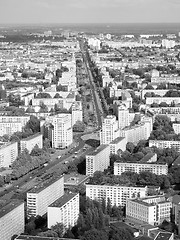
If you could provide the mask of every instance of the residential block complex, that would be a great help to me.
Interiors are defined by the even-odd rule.
[[[9,143],[1,143],[0,148],[0,167],[9,167],[17,157],[18,155],[18,143],[16,142],[11,142]]]
[[[164,196],[150,196],[152,197],[148,197],[140,199],[127,199],[126,208],[126,217],[129,219],[134,219],[143,223],[147,223],[153,225],[157,225],[161,224],[164,220],[170,221],[172,202],[168,201]]]
[[[43,135],[39,133],[36,134],[31,136],[27,138],[21,140],[20,142],[20,146],[21,152],[25,150],[26,148],[29,152],[30,154],[32,150],[36,145],[40,148],[44,147],[43,146]]]
[[[141,198],[146,196],[147,192],[147,187],[137,187],[139,186],[133,187],[129,186],[113,185],[98,185],[86,184],[86,197],[88,197],[93,200],[102,201],[102,199],[105,199],[107,203],[108,198],[110,199],[112,206],[114,205],[119,206],[123,206],[126,204],[126,200],[130,198],[135,197],[137,196]]]
[[[14,235],[18,235],[24,232],[25,222],[24,207],[24,203],[18,200],[14,200],[9,203],[2,207],[1,206],[0,213],[0,239],[3,240],[11,240],[11,239]]]
[[[66,229],[69,228],[73,227],[77,222],[79,214],[79,193],[68,193],[70,194],[65,194],[50,205],[48,208],[47,219],[48,217],[48,228],[50,228],[57,223],[62,223],[63,225]]]
[[[48,207],[49,205],[59,198],[64,194],[64,177],[60,177],[60,178],[51,179],[41,183],[36,186],[31,190],[27,193],[27,213],[28,217],[35,216],[39,215],[42,216],[46,213],[47,213]]]

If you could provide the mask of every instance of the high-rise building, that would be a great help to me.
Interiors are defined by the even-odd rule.
[[[113,205],[119,206],[123,206],[126,204],[126,200],[130,198],[136,197],[140,197],[141,198],[146,196],[147,194],[147,187],[142,187],[134,186],[136,187],[131,186],[115,185],[102,185],[86,184],[86,196],[93,200],[96,200],[101,202],[104,198],[107,204],[108,198],[109,198],[113,207]]]
[[[103,144],[108,144],[118,137],[119,137],[119,133],[118,122],[116,119],[116,117],[112,115],[108,115],[104,120],[102,124],[102,131],[100,133],[100,143]]]
[[[57,148],[65,148],[69,146],[73,141],[72,129],[72,125],[71,114],[66,114],[62,113],[54,116],[49,116],[45,121],[45,125],[47,126],[48,130],[48,138],[51,142],[52,143],[52,147]]]
[[[31,190],[27,193],[27,215],[28,217],[40,215],[41,216],[43,216],[46,212],[47,214],[48,206],[51,204],[56,200],[61,197],[64,193],[64,177],[59,177],[61,178],[54,178],[41,183],[36,186]]]
[[[0,146],[0,167],[9,167],[17,157],[18,155],[18,144],[17,142],[11,143],[11,142],[9,143],[4,143],[1,145]]]
[[[128,126],[129,126],[129,111],[127,107],[123,104],[124,105],[120,105],[118,108],[118,118],[119,128],[122,129]]]
[[[54,225],[58,223],[62,223],[66,230],[67,229],[73,227],[77,222],[79,214],[79,193],[68,193],[70,194],[65,194],[58,199],[49,206],[48,207],[48,212],[47,216],[48,220],[48,228],[50,228]]]
[[[82,110],[82,105],[80,101],[76,102],[75,101],[72,105],[72,127],[77,121],[81,121],[82,123],[83,119]]]
[[[25,221],[24,210],[24,203],[18,200],[13,200],[13,201],[2,207],[1,206],[0,213],[0,239],[3,240],[11,240],[14,235],[18,235],[24,232]]]
[[[99,171],[103,171],[108,168],[108,167],[110,164],[110,157],[109,159],[110,153],[110,146],[106,144],[107,145],[104,145],[102,144],[90,154],[86,155],[86,175],[88,175],[92,176],[94,172]]]

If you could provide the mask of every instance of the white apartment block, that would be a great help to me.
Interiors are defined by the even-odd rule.
[[[121,137],[125,137],[127,142],[137,143],[141,140],[147,140],[149,137],[152,130],[152,123],[151,121],[147,122],[149,121],[145,122],[142,122],[136,125],[129,127],[127,127],[123,129],[120,131],[120,135]]]
[[[168,173],[168,166],[167,164],[163,164],[141,163],[137,163],[119,162],[115,162],[114,165],[114,175],[120,175],[124,172],[128,172],[127,171],[138,173],[138,174],[143,171],[147,171],[153,173],[157,175],[167,175]]]
[[[160,140],[149,140],[149,147],[153,147],[154,146],[161,149],[168,148],[175,148],[179,153],[180,151],[180,141],[176,141]]]
[[[178,134],[180,133],[180,123],[173,123],[173,127],[172,125],[173,128],[175,133]]]
[[[119,128],[122,129],[128,126],[129,126],[130,122],[129,117],[129,112],[128,108],[124,105],[122,105],[118,107],[118,118]]]
[[[172,204],[171,202],[166,200],[164,196],[152,196],[140,199],[127,199],[126,206],[126,217],[129,219],[133,219],[139,222],[143,223],[147,223],[153,225],[157,225],[161,224],[164,220],[170,221],[171,212]]]
[[[18,143],[16,142],[12,143],[5,143],[5,144],[3,143],[0,147],[0,167],[9,167],[17,157],[18,155]]]
[[[127,143],[126,138],[122,137],[119,137],[115,139],[111,142],[110,142],[109,146],[110,144],[110,154],[117,154],[118,149],[119,150],[124,151],[126,150],[126,145]]]
[[[90,154],[86,155],[86,175],[90,175],[91,176],[97,171],[103,171],[108,168],[108,167],[110,164],[110,157],[109,159],[110,153],[110,146],[108,145],[104,145],[102,144]]]
[[[79,100],[78,102],[74,102],[72,105],[72,127],[77,121],[81,121],[82,123],[83,119],[82,106],[82,104]]]
[[[14,200],[12,201],[0,209],[0,239],[3,240],[11,240],[11,239],[14,235],[18,235],[24,232],[25,223],[24,208],[24,203],[21,202],[17,200]]]
[[[154,103],[160,104],[161,102],[165,102],[170,105],[170,104],[174,104],[176,105],[180,103],[180,98],[178,97],[147,97],[146,100],[146,105],[150,105]]]
[[[141,187],[135,186],[137,187],[132,187],[116,185],[96,185],[86,184],[86,197],[88,197],[92,200],[102,201],[102,199],[105,199],[107,203],[108,197],[110,200],[113,207],[113,205],[120,206],[125,206],[126,204],[126,200],[130,198],[137,197],[137,196],[141,198],[145,197],[147,194],[147,187]]]
[[[22,131],[26,124],[30,119],[30,116],[0,116],[0,136],[2,136],[6,134],[11,135],[16,132],[21,131]]]
[[[46,117],[45,124],[49,125],[48,130],[48,137],[49,139],[52,143],[52,147],[57,148],[65,148],[72,144],[73,140],[72,125],[71,114],[62,114],[64,113],[53,116]]]
[[[26,148],[29,152],[30,154],[32,150],[37,144],[38,147],[42,149],[43,147],[43,135],[39,133],[36,134],[31,136],[27,138],[21,140],[20,143],[20,148],[22,153]]]
[[[27,193],[27,215],[28,217],[35,216],[39,215],[42,216],[47,213],[48,207],[51,204],[59,198],[64,194],[64,177],[62,177],[60,178],[52,179],[48,180],[45,182],[43,182],[36,186],[31,190]]]
[[[172,76],[170,77],[152,77],[151,80],[152,83],[159,83],[157,84],[164,82],[162,83],[166,83],[179,84],[180,82],[180,77],[178,76]]]
[[[77,224],[77,222],[79,215],[79,193],[67,193],[69,194],[65,194],[58,199],[49,206],[48,207],[48,211],[47,215],[48,221],[48,228],[50,228],[58,223],[62,223],[63,225],[66,229],[71,228],[75,225]]]
[[[116,117],[112,115],[108,115],[104,120],[102,124],[102,129],[100,133],[100,144],[108,144],[118,137],[119,137],[119,133],[118,122],[116,119]]]

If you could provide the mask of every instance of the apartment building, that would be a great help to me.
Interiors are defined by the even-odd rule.
[[[109,146],[110,144],[110,154],[117,154],[118,149],[119,150],[124,151],[126,150],[126,145],[127,143],[126,138],[122,137],[119,137],[115,139],[111,142],[110,142]]]
[[[8,143],[0,143],[0,167],[9,167],[17,157],[18,155],[18,143],[16,142],[12,143],[12,142]]]
[[[126,215],[127,219],[132,219],[142,223],[147,223],[153,225],[157,225],[161,224],[164,220],[170,221],[172,203],[169,201],[163,196],[151,196],[146,198],[138,199],[139,198],[133,199],[127,199],[126,206]]]
[[[168,148],[175,148],[179,153],[180,151],[180,141],[176,141],[160,140],[149,140],[149,147],[153,147],[154,146],[161,149]]]
[[[178,134],[180,133],[180,123],[173,123],[172,127],[173,127],[175,133]]]
[[[108,168],[108,167],[110,164],[110,157],[109,159],[110,153],[110,146],[106,144],[107,145],[103,144],[97,148],[90,154],[86,155],[86,175],[90,175],[91,176],[97,171],[103,171]]]
[[[115,162],[114,165],[114,175],[120,175],[124,172],[128,172],[127,171],[138,173],[138,174],[143,171],[147,171],[153,173],[157,175],[167,175],[168,173],[168,165],[166,164],[146,163],[142,163],[136,162],[138,163],[119,162]]]
[[[127,107],[123,104],[124,105],[120,105],[118,108],[118,125],[120,129],[124,129],[125,127],[129,126],[130,122],[129,117],[129,111]]]
[[[31,136],[30,136],[27,138],[21,140],[20,143],[20,148],[22,153],[26,148],[29,152],[30,154],[32,150],[37,144],[38,147],[42,149],[43,147],[43,135],[39,133],[36,134]]]
[[[22,131],[26,124],[30,119],[30,116],[0,116],[0,136],[2,136],[6,134],[11,135],[16,132],[21,131]]]
[[[113,205],[120,206],[125,206],[126,204],[126,200],[137,196],[141,198],[145,197],[147,194],[147,187],[142,187],[134,186],[136,187],[131,186],[109,185],[98,185],[86,184],[86,197],[88,197],[92,200],[102,201],[102,199],[105,199],[107,203],[108,197],[110,200],[113,207]]]
[[[44,124],[45,128],[47,127],[48,138],[51,142],[52,143],[52,147],[57,148],[65,148],[69,146],[73,142],[72,125],[72,121],[71,114],[62,114],[64,113],[53,116],[51,116],[47,117]]]
[[[152,77],[151,79],[151,83],[157,83],[158,84],[163,82],[164,83],[179,84],[180,82],[180,77],[178,76],[172,76],[168,77]]]
[[[77,121],[81,121],[82,123],[83,119],[82,108],[82,104],[79,100],[78,102],[74,102],[72,105],[72,127]]]
[[[178,97],[147,97],[146,100],[146,105],[150,105],[154,103],[161,104],[159,103],[165,102],[170,105],[170,104],[174,104],[176,105],[180,103],[180,98]]]
[[[151,89],[153,90],[149,89],[143,89],[141,92],[141,98],[144,99],[145,99],[146,92],[147,93],[153,93],[160,96],[161,97],[162,97],[170,90],[168,89]]]
[[[136,144],[137,143],[141,140],[147,140],[149,138],[152,128],[152,121],[150,120],[151,121],[141,122],[133,126],[127,127],[123,129],[120,131],[120,135],[121,137],[125,137],[127,142],[131,142]]]
[[[47,215],[48,221],[48,228],[50,228],[57,223],[62,223],[65,228],[67,229],[72,227],[75,225],[76,225],[79,215],[79,193],[67,193],[62,196],[50,205],[48,207],[48,211]]]
[[[117,121],[115,116],[111,115],[108,115],[104,120],[102,124],[102,130],[100,132],[100,144],[108,144],[118,137],[119,137],[119,131],[120,133],[118,126],[118,121]]]
[[[39,184],[32,189],[27,193],[27,215],[28,217],[40,215],[41,216],[43,216],[46,212],[47,214],[48,206],[51,204],[59,198],[64,194],[64,177],[59,177],[61,178],[52,178],[47,180],[47,181],[39,183]]]
[[[11,239],[14,235],[18,235],[24,232],[25,223],[24,208],[24,203],[19,201],[20,200],[13,200],[7,204],[0,209],[0,239],[3,240],[11,240]]]

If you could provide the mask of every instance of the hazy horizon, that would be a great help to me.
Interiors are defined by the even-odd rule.
[[[101,23],[105,24],[122,23],[167,23],[179,23],[180,19],[179,15],[180,9],[180,0],[90,0],[51,0],[0,0],[1,5],[0,12],[0,23],[5,25],[14,24],[12,25],[19,24],[64,24],[86,24]]]

